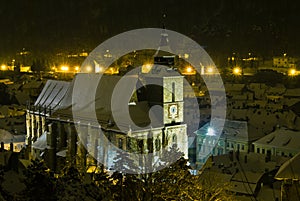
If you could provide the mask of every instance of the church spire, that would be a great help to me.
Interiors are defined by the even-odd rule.
[[[161,16],[163,17],[162,23],[163,21],[162,28],[165,29],[166,29],[165,24],[165,20],[167,16],[165,13]]]
[[[169,45],[169,41],[168,34],[165,27],[165,21],[164,23],[166,16],[166,14],[163,14],[163,29],[161,35],[160,42],[159,40],[159,45],[155,54],[154,53],[154,57],[171,56],[173,56],[172,51]]]

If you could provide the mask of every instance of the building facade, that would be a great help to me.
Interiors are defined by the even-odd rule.
[[[224,126],[222,129],[222,120],[217,121],[212,127],[209,122],[195,132],[196,136],[196,167],[202,167],[205,163],[208,157],[212,155],[214,156],[219,155],[228,154],[230,151],[249,152],[250,150],[251,139],[249,139],[247,121],[241,121],[225,120]],[[221,136],[216,134],[221,132]]]
[[[300,152],[300,146],[298,142],[299,142],[300,138],[300,132],[298,131],[292,130],[285,128],[277,128],[276,130],[258,140],[254,142],[253,141],[254,148],[254,152],[268,155],[269,156],[283,156],[292,157],[296,155],[296,154]]]
[[[275,67],[279,67],[294,68],[296,67],[296,59],[291,57],[289,57],[285,55],[284,56],[278,57],[273,57],[273,66]]]
[[[26,117],[27,133],[27,145],[31,148],[30,158],[44,158],[51,169],[58,170],[66,163],[76,164],[84,170],[97,166],[103,165],[108,169],[112,168],[120,150],[130,153],[146,154],[153,153],[153,160],[160,157],[163,151],[170,148],[175,144],[187,159],[188,154],[187,127],[184,122],[183,77],[170,68],[165,67],[157,71],[153,70],[146,74],[123,77],[113,75],[87,74],[83,73],[77,74],[72,82],[55,81],[51,80],[48,81],[34,105],[28,108]],[[116,97],[120,99],[128,97],[129,101],[126,106],[120,105],[112,108],[113,91],[121,79],[127,79],[128,83],[135,84],[130,91],[122,89]],[[101,80],[94,95],[88,90],[96,86],[95,85],[101,76]],[[139,166],[143,166],[144,162],[135,158]],[[74,94],[74,85],[80,93]],[[89,102],[89,97],[93,97],[94,102]],[[92,118],[94,112],[96,118]]]

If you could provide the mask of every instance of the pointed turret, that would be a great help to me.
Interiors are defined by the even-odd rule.
[[[158,49],[154,55],[154,64],[163,65],[170,66],[168,67],[173,67],[175,63],[175,56],[177,56],[173,54],[171,49],[169,45],[168,32],[167,34],[166,29],[163,29],[160,40]]]

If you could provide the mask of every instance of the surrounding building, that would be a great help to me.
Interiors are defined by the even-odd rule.
[[[1,145],[1,149],[10,150],[14,151],[15,152],[20,152],[25,146],[25,135],[16,135],[12,134],[6,130],[0,129],[0,142],[2,143]]]
[[[279,200],[281,194],[280,187],[282,182],[274,180],[274,176],[278,170],[280,166],[288,160],[288,158],[280,156],[273,156],[268,159],[265,155],[251,152],[251,153],[235,151],[231,151],[227,154],[216,156],[211,156],[201,170],[200,178],[211,182],[217,179],[218,185],[222,185],[227,187],[227,190],[233,193],[236,200],[261,200],[268,201]]]
[[[197,137],[196,142],[196,161],[197,167],[201,167],[206,161],[209,156],[212,155],[216,156],[217,155],[227,154],[230,151],[249,152],[251,143],[253,140],[248,133],[248,127],[246,121],[240,121],[226,120],[224,124],[223,131],[222,128],[222,120],[218,120],[213,126],[209,123],[205,124],[205,125],[195,132]],[[220,137],[215,133],[220,133],[221,129],[222,130]]]
[[[289,57],[285,55],[284,55],[280,57],[273,57],[273,66],[275,67],[279,67],[294,68],[296,67],[296,59],[292,57]]]
[[[300,153],[299,153],[287,161],[282,165],[278,171],[275,176],[275,179],[282,181],[281,190],[281,200],[295,200],[299,199],[299,187],[300,171],[299,173],[300,167]]]
[[[22,91],[27,93],[28,94],[32,97],[37,98],[44,85],[44,82],[46,81],[40,80],[35,80],[37,81],[32,81],[24,84],[22,87]]]
[[[253,143],[254,147],[254,152],[258,153],[265,154],[268,156],[274,155],[277,156],[287,156],[291,157],[296,155],[296,154],[300,152],[300,147],[299,143],[300,139],[300,131],[296,131],[285,128],[277,128],[275,131],[262,138],[258,140]]]

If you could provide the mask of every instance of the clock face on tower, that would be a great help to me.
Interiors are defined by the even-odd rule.
[[[169,104],[168,111],[168,115],[170,118],[174,118],[178,117],[178,105],[176,104],[171,104],[170,106]]]

